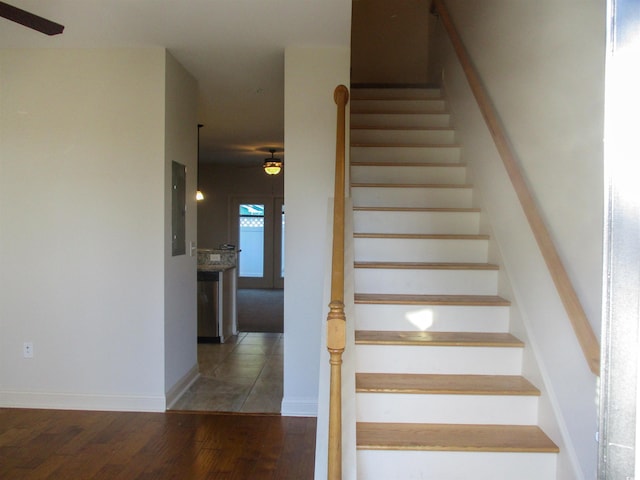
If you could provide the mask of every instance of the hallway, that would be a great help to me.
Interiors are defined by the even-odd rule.
[[[251,333],[241,332],[223,344],[198,344],[198,358],[200,377],[171,408],[171,410],[229,412],[258,413],[280,413],[283,390],[283,333]]]

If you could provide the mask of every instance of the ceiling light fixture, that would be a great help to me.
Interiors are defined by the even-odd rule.
[[[197,183],[196,200],[199,201],[204,200],[204,196],[199,186],[200,168],[200,129],[205,125],[201,124],[198,124],[197,149]]]
[[[271,153],[271,157],[264,160],[263,168],[267,175],[275,175],[279,174],[282,169],[283,165],[282,161],[278,158],[274,158],[275,149],[269,149],[270,153]]]

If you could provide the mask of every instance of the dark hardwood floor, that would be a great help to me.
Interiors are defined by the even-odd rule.
[[[111,480],[148,479],[191,479],[242,480],[251,479],[304,480],[313,478],[315,447],[316,419],[280,416],[173,412],[169,413],[142,413],[0,409],[0,480],[59,479],[107,479]]]

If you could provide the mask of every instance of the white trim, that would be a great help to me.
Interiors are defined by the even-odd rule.
[[[318,407],[317,398],[313,397],[312,398],[306,397],[292,397],[288,398],[283,398],[281,406],[281,416],[306,417],[316,417],[318,412]]]
[[[162,394],[157,396],[117,395],[102,395],[98,394],[33,392],[1,391],[0,396],[0,407],[7,408],[67,409],[72,410],[87,410],[149,412],[165,412],[165,398]]]
[[[181,379],[177,381],[171,389],[165,394],[166,402],[166,409],[170,410],[179,399],[191,386],[200,376],[197,362]]]

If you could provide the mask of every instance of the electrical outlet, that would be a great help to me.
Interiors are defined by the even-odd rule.
[[[34,354],[33,342],[24,342],[23,345],[23,357],[26,358],[33,358]]]
[[[209,254],[209,260],[212,261],[221,261],[221,255],[219,254]]]

